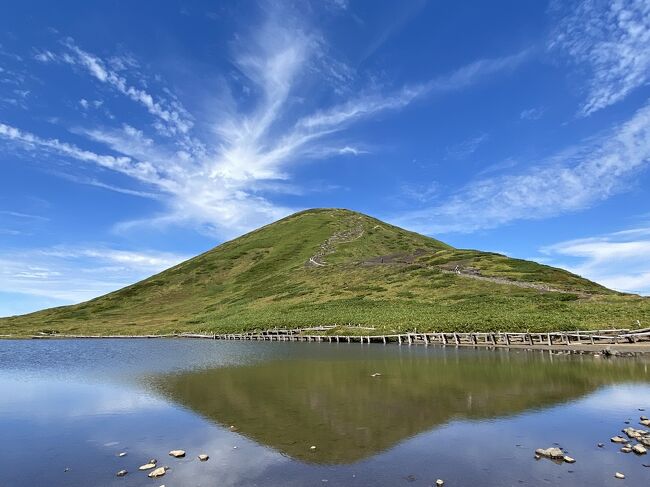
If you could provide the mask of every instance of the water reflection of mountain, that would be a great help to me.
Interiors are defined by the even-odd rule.
[[[630,360],[600,361],[591,357],[577,358],[551,357],[538,354],[490,355],[449,354],[451,356],[399,357],[376,360],[334,360],[280,361],[251,366],[230,367],[165,376],[156,381],[156,387],[169,398],[222,425],[236,425],[240,433],[297,459],[313,463],[334,464],[351,463],[389,448],[407,438],[456,418],[485,419],[520,413],[529,409],[546,407],[578,398],[604,385],[618,382],[647,381],[646,364]],[[316,452],[309,451],[312,444],[317,446]],[[375,372],[382,373],[380,377],[370,377]]]

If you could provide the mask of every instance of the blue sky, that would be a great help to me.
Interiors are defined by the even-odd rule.
[[[80,2],[13,2],[0,16],[0,317],[88,299],[136,281],[235,236],[296,211],[312,207],[343,207],[357,210],[462,247],[490,250],[560,266],[619,290],[650,294],[650,4],[642,0],[565,2],[323,1],[315,2]]]

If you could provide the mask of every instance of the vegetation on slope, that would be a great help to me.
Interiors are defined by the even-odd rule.
[[[566,271],[492,253],[455,249],[441,242],[348,210],[320,209],[298,213],[226,243],[148,279],[88,302],[0,320],[0,334],[29,334],[45,330],[67,333],[104,334],[110,333],[129,334],[180,331],[206,331],[227,332],[282,326],[296,327],[348,323],[375,325],[378,333],[387,330],[547,330],[616,327],[631,327],[638,319],[642,323],[650,322],[650,301],[646,298],[616,293]]]

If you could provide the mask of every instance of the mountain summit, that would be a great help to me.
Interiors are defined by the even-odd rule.
[[[494,253],[456,249],[440,241],[396,227],[360,213],[342,209],[315,209],[297,213],[235,239],[140,282],[87,302],[0,320],[0,333],[25,334],[41,331],[96,334],[140,334],[158,332],[211,330],[219,333],[278,326],[289,327],[350,323],[376,326],[380,330],[523,330],[547,330],[631,326],[637,319],[644,323],[650,320],[650,305],[647,299],[615,292],[563,270]]]

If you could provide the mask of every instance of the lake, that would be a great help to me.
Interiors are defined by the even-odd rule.
[[[650,481],[650,455],[624,454],[610,439],[628,425],[640,428],[639,415],[650,414],[649,360],[636,358],[605,358],[534,351],[479,350],[415,346],[306,343],[225,342],[208,340],[62,340],[0,341],[0,487],[185,486],[429,486],[444,478],[445,486],[596,485],[642,485]],[[534,449],[559,445],[578,462],[571,464],[534,458]],[[154,458],[171,469],[160,479],[152,480],[137,467]],[[187,456],[178,460],[167,455],[173,449],[187,450]],[[196,459],[201,452],[211,456],[206,463]],[[625,481],[613,478],[616,471],[626,474]],[[124,477],[115,476],[123,468],[130,472]]]

